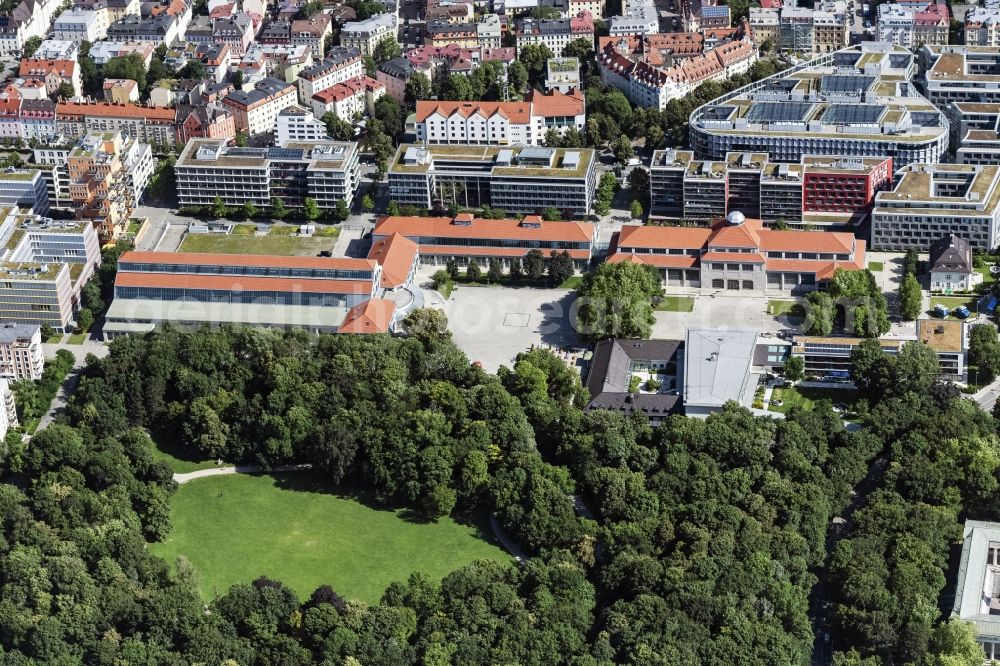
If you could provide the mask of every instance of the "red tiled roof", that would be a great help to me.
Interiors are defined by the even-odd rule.
[[[855,241],[854,235],[848,232],[802,231],[785,231],[765,229],[760,232],[761,248],[765,251],[778,251],[832,253],[837,254],[850,253]]]
[[[249,291],[323,293],[340,294],[366,294],[371,292],[371,282],[363,280],[350,280],[316,279],[187,274],[181,273],[144,273],[119,271],[116,276],[115,285],[123,287],[142,287],[188,289],[203,289],[219,291]]]
[[[423,122],[436,112],[447,118],[457,114],[466,118],[478,113],[487,118],[498,114],[517,124],[528,124],[530,120],[530,105],[526,102],[481,102],[445,101],[418,101],[416,105],[416,122]]]
[[[415,243],[398,232],[388,237],[374,242],[367,259],[378,261],[382,268],[381,287],[391,289],[404,285],[409,276],[412,267],[417,258],[418,249]]]
[[[709,251],[700,256],[702,260],[709,261],[736,262],[761,263],[765,263],[765,259],[763,255],[757,252],[749,253]]]
[[[55,73],[62,77],[72,77],[76,67],[77,63],[71,60],[45,60],[30,58],[25,58],[20,61],[19,72],[19,76],[23,77],[28,76],[36,76],[45,75],[49,73]]]
[[[557,117],[583,115],[585,111],[585,104],[584,93],[577,89],[572,89],[567,93],[563,93],[558,90],[554,89],[545,94],[537,91],[532,91],[525,97],[525,101],[530,102],[533,114],[545,117]]]
[[[386,333],[392,323],[396,305],[391,301],[384,299],[370,299],[351,308],[348,312],[343,323],[338,330],[338,333],[364,334],[371,333]]]
[[[725,247],[756,248],[760,247],[760,238],[759,233],[762,223],[758,220],[746,220],[743,224],[732,226],[723,221],[714,227],[713,234],[708,243],[708,247]]]
[[[470,256],[493,257],[524,257],[532,248],[510,248],[475,246],[439,245],[420,245],[420,252],[425,255],[432,256]],[[586,250],[571,250],[566,250],[571,258],[585,260],[590,258],[590,252]],[[547,255],[553,250],[542,250]]]
[[[373,232],[373,236],[384,237],[398,232],[406,236],[493,239],[502,239],[589,242],[594,236],[594,227],[591,223],[569,221],[565,222],[542,221],[537,215],[524,218],[539,226],[522,226],[520,220],[508,219],[500,220],[476,218],[468,225],[455,225],[450,217],[413,217],[393,216],[384,218],[378,221]]]
[[[376,262],[372,260],[341,257],[303,257],[268,255],[251,255],[171,252],[133,251],[122,253],[118,262],[191,265],[215,265],[293,268],[310,268],[336,270],[374,270]]]
[[[695,227],[668,227],[624,225],[621,230],[618,240],[619,248],[635,247],[640,248],[666,248],[699,249],[704,247],[712,233],[711,229]]]
[[[613,255],[608,259],[609,263],[616,263],[627,262],[644,264],[660,268],[692,268],[697,267],[699,261],[698,257],[683,255],[650,254],[626,252],[620,252]]]
[[[57,107],[57,116],[62,117],[77,115],[81,117],[90,116],[143,118],[147,120],[173,122],[175,115],[175,109],[164,107],[147,107],[134,104],[114,104],[107,102],[86,103],[70,102],[58,102]]]

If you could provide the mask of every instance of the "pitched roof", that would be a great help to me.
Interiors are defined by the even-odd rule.
[[[207,265],[326,269],[333,270],[373,270],[376,264],[373,260],[341,257],[308,257],[265,255],[241,255],[210,253],[165,252],[143,251],[134,250],[123,253],[118,262],[185,265]]]
[[[705,246],[711,234],[711,230],[707,228],[689,227],[668,227],[624,225],[619,234],[618,247],[701,249]]]
[[[543,93],[536,91],[531,92],[525,99],[531,103],[532,114],[547,117],[560,117],[582,115],[585,111],[584,92],[574,88],[567,93],[563,93],[556,89]]]
[[[115,285],[121,287],[134,287],[188,289],[227,291],[299,292],[325,294],[370,294],[371,282],[364,280],[330,279],[319,279],[215,275],[209,275],[186,273],[155,273],[119,271],[116,276]]]
[[[581,242],[589,242],[594,236],[594,224],[571,221],[564,222],[543,221],[537,216],[528,216],[523,220],[532,226],[523,225],[521,220],[509,219],[500,220],[477,218],[470,220],[468,224],[454,224],[452,218],[444,217],[415,217],[392,216],[379,219],[372,234],[379,237],[400,233],[408,237],[433,238],[431,237],[521,240],[535,240]]]
[[[947,271],[967,273],[972,273],[973,267],[971,245],[964,239],[956,235],[952,234],[943,237],[934,242],[930,249],[930,259],[931,271]]]
[[[374,298],[365,301],[351,308],[346,315],[343,323],[338,330],[338,333],[366,334],[373,333],[386,333],[392,324],[395,311],[395,305],[391,300]]]
[[[418,245],[398,232],[373,243],[367,258],[375,261],[382,266],[381,283],[382,288],[392,289],[404,285],[407,281],[418,254]]]
[[[483,102],[447,101],[418,101],[416,107],[416,116],[417,122],[424,122],[428,117],[437,113],[447,118],[457,114],[465,118],[478,114],[488,118],[497,115],[508,119],[511,123],[520,124],[526,124],[530,122],[531,106],[528,102]]]
[[[59,102],[56,109],[57,115],[62,118],[76,115],[81,117],[90,116],[143,118],[148,121],[166,121],[173,122],[175,115],[175,109],[164,107],[147,107],[134,104],[114,104],[107,102]]]

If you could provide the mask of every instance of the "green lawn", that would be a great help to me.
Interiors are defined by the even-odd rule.
[[[251,223],[244,223],[240,224],[235,224],[232,229],[232,234],[236,235],[251,236],[255,234],[257,230],[256,224]]]
[[[150,550],[173,565],[178,555],[185,555],[200,572],[200,590],[206,601],[226,591],[232,584],[250,581],[262,575],[284,581],[303,599],[321,584],[330,584],[341,596],[376,603],[389,582],[405,580],[412,571],[421,571],[436,579],[478,558],[510,562],[510,558],[494,540],[486,521],[471,526],[447,518],[431,524],[410,520],[405,511],[381,510],[367,506],[350,495],[330,493],[316,475],[289,473],[270,476],[233,475],[200,479],[180,486],[172,501],[173,531],[163,543],[150,544]]]
[[[966,296],[949,297],[943,296],[932,296],[930,298],[930,308],[929,313],[933,316],[935,306],[939,304],[943,305],[953,311],[956,308],[963,305],[967,307],[971,313],[976,313],[976,308],[977,298]],[[952,314],[949,314],[948,319],[960,319]]]
[[[794,407],[800,407],[810,411],[818,400],[827,399],[834,403],[842,402],[850,405],[858,399],[858,392],[853,389],[820,388],[804,387],[791,387],[786,389],[775,388],[772,393],[771,400],[781,399],[784,403],[780,406],[769,405],[768,409],[772,411],[784,412]]]
[[[53,344],[61,342],[64,334],[54,334],[44,341],[44,342]]]
[[[868,262],[867,269],[873,272],[879,272],[883,270],[884,266],[883,262],[872,261]]]
[[[559,288],[564,289],[578,289],[582,282],[583,277],[579,275],[573,275],[565,280],[562,284],[559,285]]]
[[[452,292],[455,287],[454,281],[448,279],[448,281],[440,285],[437,290],[442,296],[443,298],[448,299]]]
[[[335,243],[330,237],[321,238],[313,237],[296,237],[281,235],[258,236],[209,234],[187,234],[178,250],[182,252],[204,252],[226,254],[269,254],[291,256],[315,256],[324,250],[332,250]]]
[[[768,300],[768,312],[776,317],[785,315],[798,316],[804,316],[804,309],[801,303],[793,300]]]
[[[653,307],[656,311],[679,312],[689,312],[693,311],[694,305],[694,298],[686,296],[665,296]]]
[[[996,280],[996,275],[992,274],[990,271],[991,264],[985,264],[984,266],[974,269],[982,275],[982,280],[978,286],[978,290],[985,292],[991,287]]]
[[[69,335],[67,342],[69,344],[81,344],[86,340],[87,333],[74,333]]]
[[[336,227],[318,225],[315,234],[316,237],[329,238],[336,238],[340,233],[340,229]]]

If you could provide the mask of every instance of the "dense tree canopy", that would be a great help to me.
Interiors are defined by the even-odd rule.
[[[849,432],[828,401],[789,410],[782,421],[756,415],[733,404],[704,420],[674,415],[654,429],[642,416],[583,408],[590,399],[577,371],[551,352],[532,348],[492,376],[471,364],[452,342],[441,312],[417,309],[403,324],[411,336],[321,336],[230,327],[189,332],[166,327],[146,336],[118,338],[104,360],[91,359],[65,417],[18,449],[19,436],[0,447],[0,479],[0,661],[6,663],[409,664],[729,664],[800,664],[809,662],[814,642],[808,608],[818,580],[830,579],[837,664],[913,663],[940,666],[981,661],[969,624],[942,621],[938,605],[949,555],[964,517],[997,518],[1000,454],[994,418],[934,381],[923,345],[906,345],[895,358],[864,344],[856,359],[873,378],[861,409],[865,427]],[[183,558],[171,570],[144,547],[170,534],[171,469],[156,461],[153,437],[170,437],[195,454],[270,466],[289,461],[314,463],[332,481],[365,484],[387,506],[408,506],[428,518],[487,510],[531,557],[522,567],[478,561],[435,581],[417,573],[390,586],[375,606],[344,599],[326,585],[301,600],[281,582],[263,577],[233,587],[205,605],[196,592],[198,572]],[[658,290],[658,278],[619,267],[625,284]],[[851,514],[843,534],[827,534],[833,516]],[[870,489],[855,493],[866,475],[874,479]]]

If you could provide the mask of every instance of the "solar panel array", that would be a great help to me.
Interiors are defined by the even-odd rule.
[[[837,124],[876,124],[886,110],[884,105],[844,104],[832,104],[823,112],[822,121]]]
[[[862,94],[870,89],[876,78],[871,76],[829,75],[824,75],[821,79],[820,89],[822,93],[847,93]]]
[[[278,147],[268,148],[268,157],[271,159],[280,160],[284,159],[291,160],[301,160],[305,152],[301,149],[284,148]]]
[[[702,6],[701,11],[701,18],[721,18],[729,15],[729,7],[725,5],[721,5],[719,6]]]
[[[267,149],[261,148],[239,147],[233,147],[228,149],[226,155],[233,157],[264,157],[267,153]]]
[[[750,108],[746,116],[747,120],[751,122],[766,122],[770,123],[783,122],[800,122],[805,120],[813,106],[812,102],[755,102]]]

